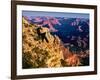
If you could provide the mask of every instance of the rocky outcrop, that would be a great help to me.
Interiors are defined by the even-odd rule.
[[[48,28],[46,28],[42,27],[42,30],[46,32],[46,35],[45,35],[49,41],[48,43],[44,40],[45,41],[40,40],[42,39],[40,38],[39,37],[36,30],[37,29],[37,25],[33,24],[35,25],[32,24],[32,25],[28,23],[28,21],[23,18],[23,68],[31,68],[46,67],[60,67],[62,66],[61,61],[62,58],[63,60],[63,55],[61,50],[60,47],[60,39],[56,36],[52,36],[50,33]]]

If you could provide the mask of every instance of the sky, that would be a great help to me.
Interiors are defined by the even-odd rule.
[[[64,12],[66,13],[62,12],[50,12],[36,11],[22,11],[22,16],[28,16],[26,17],[37,16],[49,16],[56,17],[60,17],[73,18],[85,18],[89,19],[89,14],[85,13],[72,13]]]

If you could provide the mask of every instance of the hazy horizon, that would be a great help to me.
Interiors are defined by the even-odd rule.
[[[56,17],[60,17],[73,18],[84,18],[89,19],[89,14],[85,13],[76,13],[62,12],[51,12],[37,11],[22,11],[22,16],[32,17],[33,16],[49,16]]]

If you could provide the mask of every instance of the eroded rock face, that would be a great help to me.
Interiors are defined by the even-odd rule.
[[[47,42],[44,40],[42,41],[40,37],[39,39],[37,32],[36,33],[37,25],[33,25],[29,26],[31,25],[23,18],[23,68],[31,68],[46,67],[61,67],[62,65],[61,66],[61,61],[59,60],[63,59],[63,55],[61,50],[60,47],[60,40],[56,35],[55,37],[51,35],[48,28],[46,28],[42,27],[42,32],[40,33],[44,33],[44,32],[46,33],[45,37],[47,38],[49,42]]]

